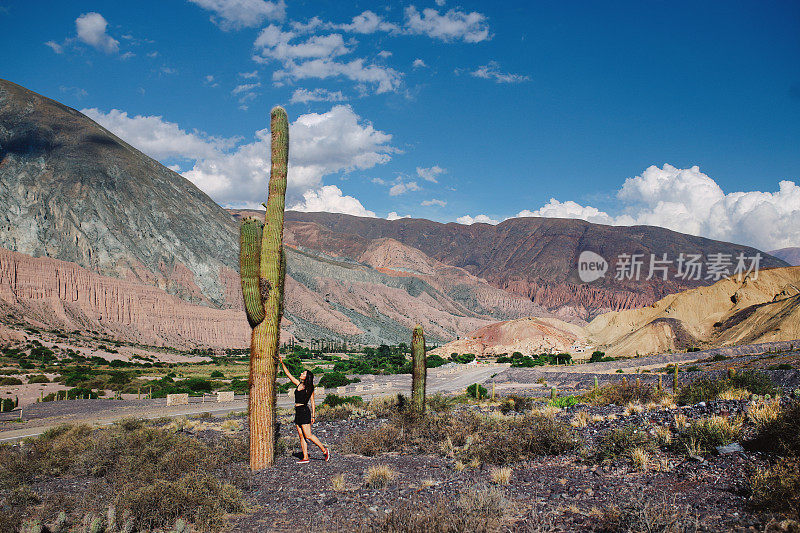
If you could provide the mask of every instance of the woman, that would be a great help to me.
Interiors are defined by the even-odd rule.
[[[296,463],[301,464],[309,463],[308,449],[306,440],[310,440],[322,450],[324,454],[325,461],[329,461],[330,455],[329,450],[320,442],[318,438],[311,433],[311,425],[314,421],[315,407],[313,377],[313,373],[305,369],[301,374],[299,380],[292,375],[288,370],[284,362],[282,355],[280,355],[280,360],[283,371],[286,375],[297,387],[294,392],[295,404],[295,417],[294,421],[296,425],[300,442],[303,458]],[[309,409],[309,401],[311,406]]]

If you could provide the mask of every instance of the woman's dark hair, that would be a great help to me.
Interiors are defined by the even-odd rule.
[[[308,391],[309,397],[313,393],[314,387],[313,380],[314,376],[312,371],[306,369],[306,376],[303,381],[304,389]]]

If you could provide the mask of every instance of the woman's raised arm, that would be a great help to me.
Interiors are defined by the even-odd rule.
[[[283,357],[283,356],[279,354],[280,361],[283,371],[285,374],[293,384],[298,385],[300,384],[299,380],[292,375],[288,370],[284,362]]]

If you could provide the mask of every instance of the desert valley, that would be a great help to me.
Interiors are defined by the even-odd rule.
[[[334,167],[344,178],[422,148],[409,142],[401,148],[380,145],[392,139],[357,117],[341,126],[362,128],[353,136],[330,142],[322,113],[294,117],[276,105],[247,149],[257,154],[241,182],[259,193],[246,201],[218,201],[219,183],[201,173],[246,166],[232,147],[242,140],[185,132],[157,117],[107,115],[94,108],[78,110],[12,81],[0,79],[0,532],[273,531],[495,532],[574,531],[686,532],[691,531],[800,531],[800,247],[790,214],[777,220],[748,193],[732,193],[713,205],[710,221],[684,226],[658,222],[657,209],[636,218],[633,202],[615,218],[587,206],[550,199],[549,207],[568,207],[568,215],[543,208],[504,218],[377,216],[351,196],[336,197],[356,209],[313,208],[314,191],[295,188],[329,158],[370,136],[384,135],[375,152]],[[312,19],[287,31],[265,26],[254,45],[255,62],[282,61],[284,69],[307,67],[321,48],[336,45],[327,62],[357,46],[334,35],[287,44],[318,28],[358,34],[426,35],[446,43],[490,40],[460,28],[484,28],[478,13],[425,9],[423,17],[410,5],[402,29],[367,10],[348,27]],[[104,18],[93,11],[76,19],[77,36],[46,44],[57,56],[78,45],[117,55],[121,46],[149,46],[138,37],[111,39]],[[266,9],[287,10],[285,2],[191,2],[215,13],[209,21],[226,35],[274,18]],[[394,179],[372,177],[393,198],[439,183],[446,169],[416,167],[416,182],[400,171]],[[232,94],[246,113],[260,84],[258,71],[243,74]],[[765,227],[769,240],[753,229],[726,232],[722,204]],[[498,73],[492,61],[469,76],[505,84],[528,82],[527,76]],[[220,160],[189,167],[172,143],[184,142]],[[343,102],[346,96],[297,88],[290,103]],[[654,202],[680,222],[695,215],[671,199]],[[689,203],[713,186],[677,186]],[[616,198],[632,196],[644,177],[628,178]],[[674,166],[651,167],[663,189]],[[430,28],[438,15],[454,23],[442,35]],[[373,65],[370,77],[359,78],[362,99],[371,83],[380,83]],[[275,89],[289,82],[286,70],[273,73]],[[779,193],[758,193],[760,202],[771,202]],[[214,88],[219,78],[207,75],[203,87]],[[448,202],[433,199],[419,205],[444,207]],[[299,422],[310,400],[309,421]],[[413,71],[430,68],[418,58]]]

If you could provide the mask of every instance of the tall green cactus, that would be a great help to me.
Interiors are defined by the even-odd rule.
[[[263,229],[259,222],[251,219],[243,222],[240,234],[240,266],[243,294],[248,320],[252,326],[249,389],[250,470],[259,470],[271,466],[274,462],[276,435],[276,391],[275,383],[280,335],[280,324],[282,315],[285,272],[285,255],[282,245],[287,177],[289,137],[287,113],[280,107],[274,107],[271,113],[271,170]]]
[[[425,347],[425,341],[423,329],[421,325],[417,325],[413,330],[412,341],[412,405],[415,411],[421,413],[425,413],[426,372],[427,374]]]

